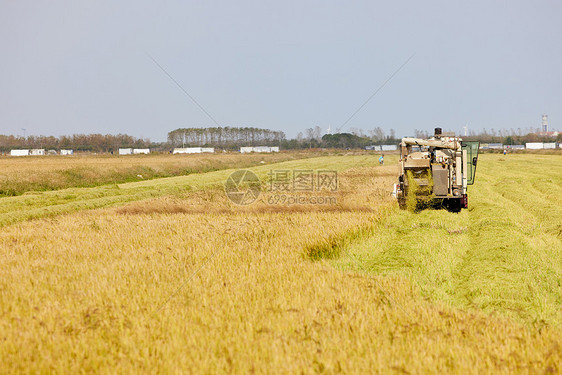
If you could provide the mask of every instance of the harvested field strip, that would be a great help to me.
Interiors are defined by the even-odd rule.
[[[404,277],[419,287],[424,296],[434,301],[442,301],[452,306],[479,310],[507,316],[536,328],[552,326],[562,330],[562,200],[562,196],[537,192],[536,186],[544,186],[550,191],[558,191],[562,185],[562,166],[559,155],[510,155],[506,157],[486,154],[481,156],[476,177],[476,184],[469,189],[469,210],[456,214],[443,211],[426,210],[417,214],[401,211],[397,211],[375,226],[371,234],[357,240],[346,249],[357,258],[366,269],[375,274]],[[330,262],[343,269],[359,269],[355,263],[343,256]]]
[[[276,163],[288,160],[308,158],[318,155],[310,152],[294,152],[292,153],[258,154],[235,154],[229,153],[181,155],[166,155],[166,154],[114,156],[49,156],[16,158],[12,157],[0,157],[0,196],[16,196],[31,191],[40,191],[57,190],[75,187],[89,187],[153,179],[158,178],[209,172],[217,170],[235,168],[245,168],[262,164]]]
[[[138,182],[116,185],[109,185],[92,188],[75,188],[43,192],[29,193],[16,197],[7,197],[0,199],[0,226],[7,225],[24,220],[88,209],[93,209],[108,206],[113,206],[133,201],[162,196],[172,195],[183,196],[194,190],[209,189],[221,189],[227,178],[234,170],[229,169],[219,171]],[[377,156],[371,156],[360,155],[356,156],[331,156],[290,161],[250,168],[265,182],[270,169],[283,169],[281,170],[320,168],[337,170],[338,171],[367,164],[373,165]]]

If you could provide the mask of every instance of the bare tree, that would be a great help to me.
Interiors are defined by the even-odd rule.
[[[384,130],[380,127],[375,127],[377,128],[373,129],[373,140],[376,141],[380,141],[384,140],[385,136],[385,134]]]
[[[316,126],[314,129],[314,138],[319,141],[321,140],[322,136],[322,128],[320,126]]]
[[[428,138],[429,136],[428,132],[425,130],[421,130],[415,129],[414,132],[415,137],[418,138]]]

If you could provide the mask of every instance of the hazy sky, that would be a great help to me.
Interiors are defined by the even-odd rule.
[[[285,131],[289,138],[311,126],[336,129],[414,53],[413,57],[343,129],[395,128],[397,135],[411,135],[414,129],[432,130],[436,126],[461,132],[466,123],[470,129],[489,129],[538,127],[542,113],[548,113],[552,128],[562,128],[562,7],[561,1],[244,1],[44,1],[0,0],[0,134],[29,135],[58,135],[80,133],[124,133],[157,141],[166,140],[167,132],[179,127],[216,126],[150,59],[151,55],[222,126],[253,126]]]

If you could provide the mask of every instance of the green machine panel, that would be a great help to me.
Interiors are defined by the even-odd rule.
[[[470,185],[474,184],[475,175],[478,157],[479,143],[478,141],[462,141],[462,149],[467,151],[467,167],[468,171],[467,176],[467,184]]]

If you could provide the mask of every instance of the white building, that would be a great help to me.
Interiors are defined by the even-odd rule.
[[[147,148],[143,149],[135,149],[137,148],[133,149],[133,154],[150,154],[150,149]]]
[[[34,156],[44,156],[45,154],[45,150],[43,149],[31,149],[29,153],[29,155]]]
[[[29,149],[12,149],[10,153],[11,156],[28,156],[30,151]]]
[[[174,148],[173,153],[174,154],[187,154],[200,153],[202,152],[200,147],[195,147],[191,148]]]
[[[60,155],[73,155],[73,150],[69,149],[61,149],[60,151]]]
[[[365,148],[366,150],[379,151],[394,151],[398,150],[398,146],[396,145],[372,145],[370,146],[366,146]]]
[[[531,143],[526,143],[525,146],[526,149],[543,149],[544,147],[542,142],[533,142]]]
[[[253,152],[259,153],[266,152],[271,152],[271,148],[267,146],[255,146],[257,147],[253,147]]]
[[[240,150],[241,153],[248,153],[252,152],[261,153],[267,152],[265,153],[274,152],[279,152],[279,147],[275,146],[274,147],[264,146],[256,146],[254,147],[241,147]]]
[[[546,149],[555,149],[556,147],[556,143],[543,143],[543,148]]]
[[[381,151],[396,151],[398,148],[398,146],[396,145],[382,145],[381,147]]]
[[[173,153],[174,154],[185,154],[204,153],[213,153],[215,152],[214,148],[195,147],[192,147],[188,148],[174,148]]]
[[[133,149],[131,148],[119,148],[119,155],[131,155],[133,153]]]

